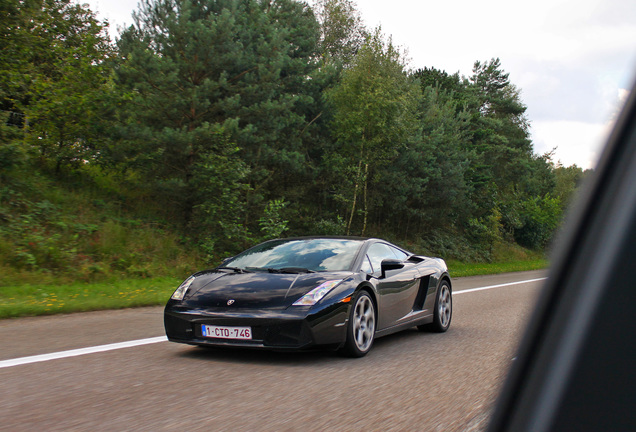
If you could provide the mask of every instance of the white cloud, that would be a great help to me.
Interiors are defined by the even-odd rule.
[[[533,122],[531,130],[536,153],[543,154],[557,148],[555,160],[566,166],[575,164],[583,168],[594,168],[597,163],[611,129],[611,123],[587,123],[572,121],[548,121]]]
[[[629,96],[630,92],[630,90],[624,89],[619,89],[618,92],[618,100],[619,100],[621,105],[623,105],[627,100]]]
[[[78,3],[88,4],[90,8],[93,12],[96,12],[99,18],[108,20],[109,24],[109,33],[113,42],[119,34],[119,29],[130,26],[133,22],[132,16],[131,15],[133,11],[138,9],[138,0],[78,0]]]

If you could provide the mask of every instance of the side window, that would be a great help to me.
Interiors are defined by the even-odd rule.
[[[365,256],[361,266],[361,271],[366,273],[369,274],[373,274],[373,269],[369,260],[368,256]]]
[[[375,243],[368,248],[367,255],[370,262],[373,270],[372,274],[376,276],[381,274],[381,264],[382,260],[387,259],[396,259],[396,255],[388,245],[381,243]]]
[[[392,247],[389,248],[394,252],[396,259],[398,259],[401,261],[403,261],[407,259],[409,255],[396,248]]]

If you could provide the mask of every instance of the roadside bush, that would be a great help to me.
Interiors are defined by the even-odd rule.
[[[94,282],[114,277],[128,277],[145,278],[157,276],[183,276],[201,267],[201,254],[183,242],[179,235],[162,228],[162,224],[148,219],[144,212],[144,219],[138,219],[136,213],[123,211],[121,206],[108,194],[97,194],[90,186],[69,190],[63,182],[36,175],[29,177],[25,175],[0,188],[0,285],[48,282],[52,283],[74,281]]]
[[[561,220],[562,214],[562,207],[559,199],[548,196],[541,198],[535,198],[527,200],[521,203],[520,210],[521,227],[514,229],[514,239],[520,245],[527,248],[536,250],[546,248],[551,240]]]
[[[467,231],[467,235],[473,247],[478,249],[482,252],[485,259],[489,261],[495,244],[503,240],[501,220],[502,218],[500,211],[496,206],[490,215],[482,218],[473,218],[468,221]]]

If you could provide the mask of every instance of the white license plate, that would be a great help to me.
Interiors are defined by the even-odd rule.
[[[201,325],[202,335],[205,337],[219,338],[224,339],[228,339],[251,340],[252,336],[251,327],[239,327],[219,326],[205,325]]]

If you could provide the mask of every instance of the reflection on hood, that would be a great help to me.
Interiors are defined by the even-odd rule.
[[[255,308],[269,308],[284,309],[290,306],[301,297],[327,280],[342,279],[351,273],[303,273],[291,274],[262,272],[240,273],[206,272],[197,275],[184,301],[188,307],[223,308],[232,309]],[[227,304],[229,300],[235,300],[231,305]]]

